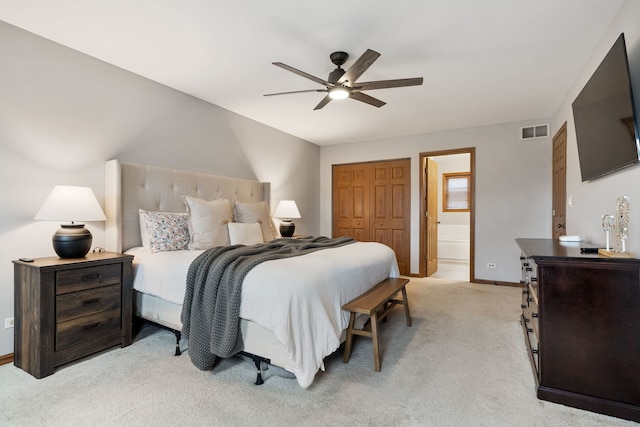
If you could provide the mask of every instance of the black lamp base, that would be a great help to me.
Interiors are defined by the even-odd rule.
[[[284,237],[292,237],[294,233],[295,229],[295,227],[294,223],[290,220],[289,221],[283,220],[285,221],[282,221],[279,228],[281,236]]]
[[[84,224],[63,224],[59,230],[52,236],[53,248],[60,258],[83,258],[89,251],[92,244],[92,235],[89,230],[85,228]]]

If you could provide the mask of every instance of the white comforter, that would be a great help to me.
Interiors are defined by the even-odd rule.
[[[296,376],[298,382],[304,389],[311,384],[318,370],[323,367],[323,359],[339,347],[342,331],[347,328],[349,315],[341,309],[342,305],[361,294],[386,277],[399,277],[399,272],[394,252],[385,245],[369,242],[358,242],[340,247],[316,251],[306,255],[261,263],[248,273],[243,283],[240,317],[252,321],[271,331],[284,346],[290,359],[290,368]],[[134,289],[160,297],[174,303],[182,304],[185,290],[186,273],[190,264],[202,251],[183,251],[151,253],[143,248],[135,248],[126,252],[135,255],[134,262],[135,268]]]

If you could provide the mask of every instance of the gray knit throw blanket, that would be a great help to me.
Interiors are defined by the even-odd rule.
[[[255,266],[266,261],[302,255],[322,249],[341,246],[355,242],[351,237],[331,239],[322,236],[298,239],[278,239],[262,244],[249,246],[237,245],[212,248],[204,252],[193,261],[187,273],[186,289],[181,317],[183,327],[182,332],[189,340],[189,353],[192,363],[201,370],[212,369],[218,357],[227,358],[243,350],[243,342],[240,330],[240,310],[242,283],[245,276]]]

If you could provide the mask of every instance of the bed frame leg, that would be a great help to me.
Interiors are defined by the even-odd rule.
[[[257,370],[257,376],[256,380],[255,385],[262,385],[264,382],[262,377],[261,362],[259,359],[255,358],[254,357],[254,362],[256,366]]]
[[[238,354],[240,354],[246,357],[250,357],[253,361],[256,367],[257,371],[257,376],[256,380],[255,385],[261,385],[265,382],[262,377],[262,372],[261,365],[262,363],[271,364],[271,359],[262,357],[254,354],[242,351]]]
[[[176,343],[175,356],[179,356],[181,355],[180,344],[181,335],[181,331],[175,330],[174,329],[174,333],[176,337]]]

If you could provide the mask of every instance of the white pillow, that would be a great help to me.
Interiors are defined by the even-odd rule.
[[[240,244],[241,245],[252,245],[262,243],[264,242],[263,238],[262,229],[259,223],[239,223],[231,222],[227,224],[228,228],[230,243],[232,245]]]
[[[259,223],[261,227],[263,236],[263,241],[267,242],[279,237],[272,220],[267,202],[265,201],[254,203],[246,203],[235,201],[234,218],[236,222],[243,223]]]
[[[170,251],[187,249],[189,241],[189,236],[186,213],[176,213],[162,212],[139,210],[139,215],[141,219],[141,227],[146,229],[148,241],[148,247],[152,253],[163,251]]]
[[[229,238],[227,230],[227,223],[232,221],[233,215],[232,205],[228,199],[224,198],[209,201],[189,196],[182,196],[188,211],[188,227],[190,238],[188,249],[192,250],[199,249],[207,249],[218,246],[225,246],[229,245]]]

